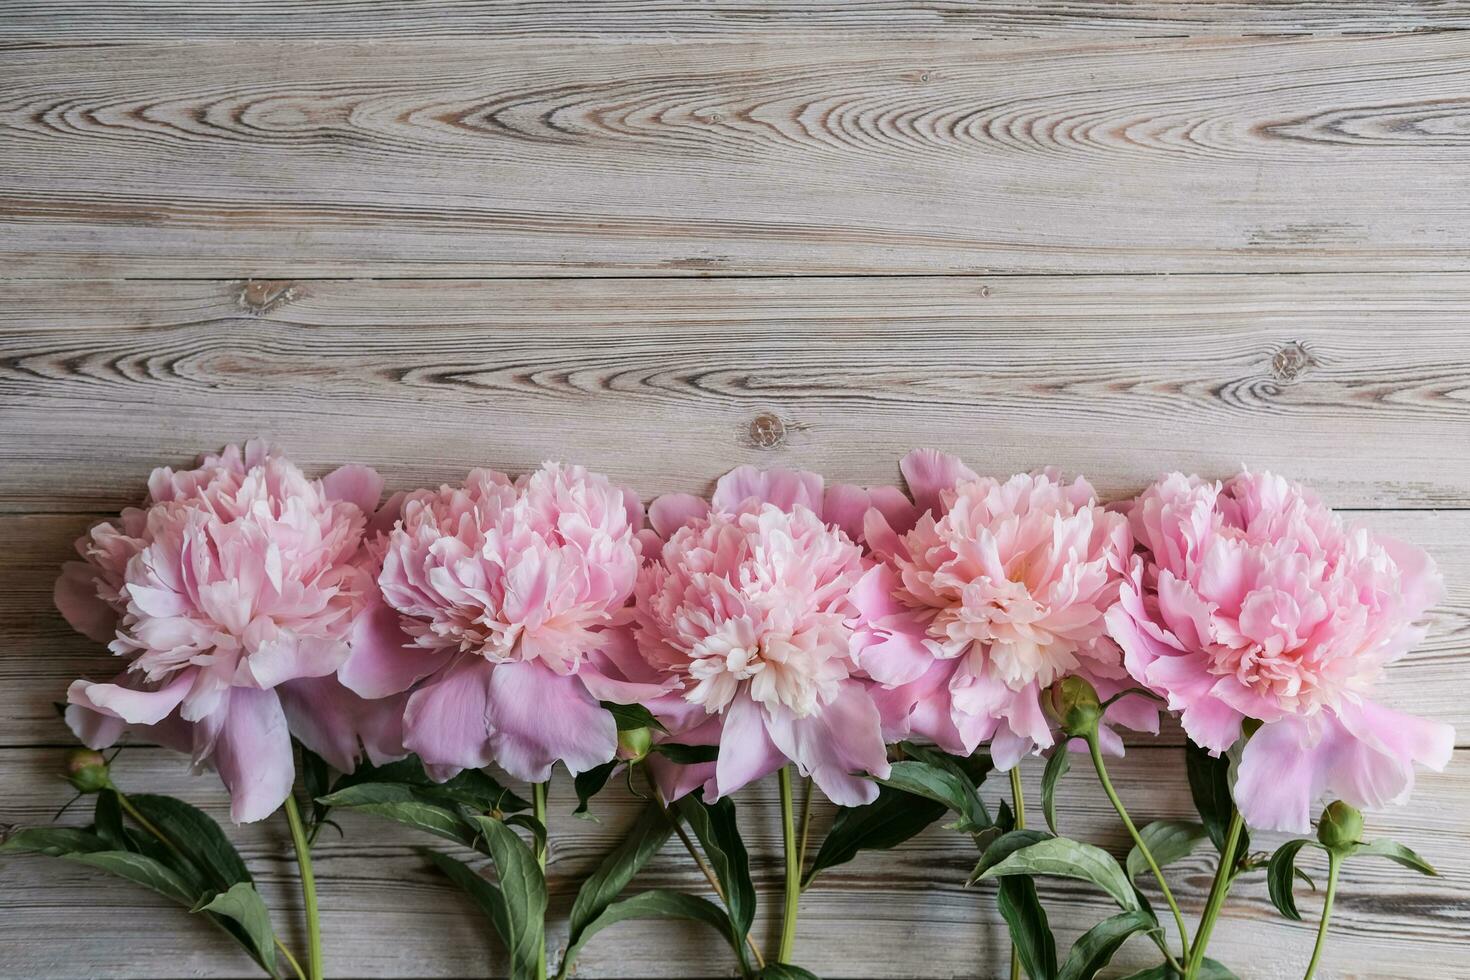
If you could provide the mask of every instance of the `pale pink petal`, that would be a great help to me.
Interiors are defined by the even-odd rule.
[[[365,698],[379,698],[405,691],[418,681],[441,669],[455,655],[452,648],[429,649],[416,645],[402,632],[399,613],[375,595],[364,609],[355,617],[349,639],[350,653],[338,670],[338,677],[348,688]]]
[[[594,699],[622,704],[643,703],[666,694],[677,682],[672,676],[661,676],[639,657],[632,635],[625,627],[602,631],[603,645],[587,654],[576,673]]]
[[[752,498],[762,503],[769,503],[787,512],[800,505],[823,517],[823,480],[820,475],[812,472],[781,469],[760,470],[747,465],[732,470],[718,480],[711,502],[715,509],[733,512],[745,501]]]
[[[490,741],[496,761],[514,777],[531,782],[547,781],[554,763],[562,762],[573,775],[610,761],[615,754],[617,741],[615,720],[587,690],[577,675],[560,675],[537,661],[495,664],[489,682]]]
[[[334,677],[317,677],[290,681],[276,688],[292,734],[335,769],[347,773],[353,772],[364,753],[376,764],[407,755],[402,746],[403,716],[408,696],[401,694],[379,700],[364,700],[345,687]]]
[[[471,769],[484,767],[492,761],[489,724],[487,716],[491,665],[480,657],[465,654],[455,663],[423,684],[409,696],[404,717],[404,745],[411,752],[418,754],[425,764],[452,769]]]
[[[769,713],[768,731],[777,748],[796,762],[802,773],[810,775],[826,796],[839,806],[856,806],[872,802],[877,796],[877,784],[862,774],[885,777],[891,772],[881,732],[881,721],[878,710],[861,684],[849,682],[841,685],[838,695],[820,711],[805,717],[796,717],[783,709]]]
[[[710,507],[709,500],[685,493],[663,494],[649,505],[648,516],[649,524],[661,539],[667,540],[681,527],[708,514]]]
[[[98,596],[95,566],[80,562],[66,562],[54,588],[54,603],[72,629],[97,642],[108,643],[114,638],[118,612]]]
[[[354,504],[366,515],[372,515],[376,511],[384,486],[382,477],[372,468],[356,464],[351,464],[340,467],[322,478],[323,489],[330,500],[339,500]]]
[[[713,783],[716,772],[716,762],[687,765],[676,764],[657,752],[652,752],[644,762],[666,801],[672,802],[707,784],[711,794],[718,793]],[[656,741],[695,746],[713,746],[719,744],[722,731],[723,718],[719,715],[705,715],[702,708],[698,708],[701,719],[698,724],[684,730],[672,729],[678,734],[667,736],[656,736]],[[656,710],[654,714],[663,721],[668,716]]]
[[[96,750],[107,748],[115,744],[127,728],[126,723],[114,716],[97,711],[78,703],[71,703],[65,708],[64,717],[65,722],[74,735],[87,747]]]
[[[235,687],[231,692],[224,722],[214,746],[212,760],[231,796],[231,819],[236,823],[256,822],[270,816],[283,804],[294,783],[293,753],[286,718],[275,692]]]
[[[736,696],[723,715],[723,727],[719,742],[720,748],[714,775],[707,788],[707,796],[711,801],[733,793],[779,768],[786,761],[774,744],[768,732],[765,710],[748,696]]]
[[[951,489],[960,483],[977,479],[977,475],[953,455],[930,449],[916,449],[907,454],[900,463],[900,468],[915,503],[920,511],[940,511],[940,492]]]
[[[188,692],[193,681],[194,672],[186,670],[178,672],[163,686],[155,690],[132,686],[129,674],[119,676],[125,683],[92,683],[81,680],[73,681],[67,692],[68,703],[107,714],[134,725],[152,725],[160,722],[177,708]]]

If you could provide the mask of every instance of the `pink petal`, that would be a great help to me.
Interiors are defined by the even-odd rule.
[[[344,501],[355,505],[367,516],[374,515],[383,491],[383,479],[374,469],[356,464],[350,464],[340,467],[323,477],[322,484],[326,497],[330,500]]]
[[[707,500],[690,494],[677,493],[663,495],[655,499],[649,506],[648,515],[649,524],[661,539],[667,540],[681,527],[707,515],[711,507]]]
[[[457,662],[428,680],[409,697],[404,717],[404,745],[411,752],[418,754],[425,764],[451,769],[474,769],[488,765],[491,761],[489,722],[487,718],[491,664],[476,655],[463,655]]]
[[[720,747],[714,777],[706,789],[707,798],[712,801],[735,792],[748,784],[778,769],[786,760],[776,748],[768,732],[765,709],[742,691],[730,703],[723,716],[723,725],[719,742]]]
[[[127,727],[125,722],[111,715],[105,714],[76,703],[71,703],[65,708],[64,721],[73,733],[86,747],[97,750],[109,747],[116,743]]]
[[[782,469],[760,470],[748,465],[733,469],[718,481],[711,502],[714,508],[726,511],[735,511],[743,501],[753,498],[787,511],[801,505],[823,517],[823,478],[816,473]]]
[[[349,638],[350,655],[338,670],[338,677],[348,688],[365,698],[379,698],[405,691],[418,681],[441,669],[455,655],[452,648],[433,650],[413,645],[401,628],[399,614],[375,594],[354,620]]]
[[[934,663],[934,656],[924,644],[922,634],[915,631],[883,631],[875,631],[876,641],[862,648],[858,655],[858,663],[868,675],[881,684],[892,686],[907,684],[924,675]]]
[[[125,674],[118,677],[126,683],[93,683],[82,680],[73,681],[67,692],[67,703],[103,713],[134,725],[152,725],[160,722],[178,707],[191,687],[196,671],[185,669],[175,673],[165,686],[153,691],[126,684],[134,677]]]
[[[96,570],[84,562],[66,562],[54,587],[54,603],[69,625],[78,632],[99,643],[108,643],[114,638],[117,616],[115,610],[97,596]]]
[[[940,491],[951,489],[960,483],[976,480],[978,476],[953,455],[930,449],[916,449],[907,454],[900,463],[900,469],[908,486],[911,495],[920,512],[929,511],[940,512]]]
[[[489,681],[490,742],[496,762],[514,777],[530,782],[543,782],[549,778],[553,764],[561,761],[573,775],[610,761],[616,752],[616,725],[610,713],[603,709],[575,675],[559,675],[537,661],[494,664]]]
[[[673,676],[662,677],[639,656],[631,631],[625,628],[602,630],[603,647],[587,653],[577,671],[577,675],[595,700],[626,704],[646,702],[667,693],[676,682]]]
[[[881,777],[887,776],[890,770],[882,735],[879,711],[860,683],[842,683],[837,697],[810,716],[798,718],[783,710],[771,714],[768,729],[773,742],[787,756],[796,761],[803,774],[809,774],[830,800],[840,806],[856,806],[872,802],[877,796],[877,784],[859,774],[867,773]]]
[[[294,781],[293,753],[286,718],[275,692],[238,687],[231,690],[225,719],[214,748],[212,760],[231,796],[231,819],[237,824],[263,820],[279,808],[290,792]]]
[[[399,695],[379,700],[365,700],[352,693],[333,676],[289,681],[277,689],[292,734],[334,768],[346,774],[354,771],[365,747],[375,765],[406,755],[402,746],[403,714],[408,696]]]
[[[677,800],[703,785],[708,785],[711,795],[717,792],[713,784],[716,771],[716,762],[679,765],[656,752],[650,754],[644,762],[666,801]],[[722,731],[723,718],[719,715],[704,715],[703,708],[698,709],[703,720],[700,724],[671,736],[660,737],[656,740],[688,745],[718,745]],[[662,721],[664,715],[654,712]]]

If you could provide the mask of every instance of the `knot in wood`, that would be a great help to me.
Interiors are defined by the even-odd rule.
[[[252,280],[244,282],[238,297],[238,304],[246,312],[255,316],[264,315],[295,299],[299,293],[296,286],[292,281],[274,280]]]
[[[1281,381],[1294,381],[1301,373],[1314,363],[1309,352],[1302,344],[1292,341],[1277,351],[1273,357],[1271,366],[1272,374]]]
[[[775,449],[784,443],[786,438],[786,427],[783,421],[777,416],[771,413],[760,413],[749,423],[749,436],[751,441],[757,448],[766,449]]]

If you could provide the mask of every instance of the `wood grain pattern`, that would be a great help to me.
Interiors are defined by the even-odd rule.
[[[277,440],[307,467],[354,460],[377,466],[395,489],[457,479],[472,464],[524,471],[550,455],[581,460],[648,494],[705,489],[716,475],[739,463],[816,468],[840,482],[892,482],[899,456],[914,446],[935,445],[959,453],[986,472],[1009,473],[1052,463],[1089,476],[1107,497],[1134,492],[1165,466],[1224,477],[1243,464],[1291,472],[1341,507],[1470,507],[1470,457],[1454,451],[1470,430],[1470,276],[939,278],[884,280],[281,282],[0,283],[0,400],[9,427],[0,447],[0,510],[112,512],[135,499],[148,470],[255,433]]]
[[[371,0],[343,0],[329,4],[297,0],[263,0],[244,4],[213,0],[114,0],[108,3],[12,0],[0,8],[0,37],[52,40],[71,38],[114,41],[278,39],[460,38],[464,37],[647,40],[726,40],[734,38],[869,39],[1037,36],[1110,33],[1141,37],[1191,34],[1373,32],[1462,29],[1470,26],[1470,14],[1451,0],[1328,2],[1321,0],[1214,0],[1204,3],[1178,3],[1161,0],[1073,0],[1026,3],[1013,0],[783,0],[586,0],[573,4],[549,0],[419,0],[411,5]]]
[[[0,53],[0,258],[11,277],[660,275],[1441,270],[1470,269],[1470,167],[1466,167],[1470,34],[1453,31],[1408,35],[1015,41],[647,44],[511,41],[8,45]]]
[[[802,962],[825,978],[1000,976],[1008,951],[991,887],[964,888],[975,850],[961,835],[935,827],[893,853],[870,852],[822,877],[802,898],[799,952]],[[251,975],[248,961],[203,925],[139,890],[45,858],[0,860],[0,941],[8,977],[119,978]],[[434,840],[350,813],[342,817],[345,841],[324,834],[316,862],[333,975],[358,977],[483,976],[500,957],[473,910],[414,851]],[[1451,770],[1422,777],[1414,807],[1370,820],[1369,835],[1391,834],[1437,865],[1443,877],[1422,878],[1385,861],[1361,859],[1348,864],[1324,977],[1426,977],[1415,964],[1441,964],[1437,977],[1463,976],[1463,924],[1470,916],[1470,853],[1464,846],[1461,802],[1470,794],[1470,753],[1461,750]],[[1262,873],[1238,883],[1212,946],[1243,978],[1298,978],[1308,957],[1319,899],[1303,886],[1299,898],[1307,923],[1288,923],[1269,905]],[[598,935],[581,961],[581,977],[729,975],[720,944],[694,926],[629,922]],[[569,817],[571,788],[560,781],[553,789],[551,901],[563,918],[580,880],[618,839],[643,804],[616,787],[597,799],[598,824]],[[1147,819],[1189,816],[1178,749],[1137,749],[1109,768],[1132,813]],[[773,939],[779,924],[780,831],[774,779],[739,793],[742,823],[764,903],[755,934]],[[58,750],[5,750],[0,758],[0,813],[6,821],[45,822],[68,797],[66,785],[47,777],[60,762]],[[288,937],[299,932],[299,900],[284,828],[267,823],[232,830]],[[213,777],[188,778],[183,758],[157,749],[125,750],[119,767],[124,784],[179,794],[225,820],[225,798]],[[1125,836],[1092,775],[1080,768],[1067,777],[1059,819],[1064,830],[1125,854]],[[1060,943],[1111,913],[1106,900],[1086,887],[1051,878],[1040,883]],[[635,883],[635,887],[673,887],[705,894],[708,886],[673,840]],[[1203,905],[1213,867],[1202,851],[1175,867],[1180,900],[1192,917]],[[55,945],[55,922],[63,909],[86,907],[87,949],[108,954],[81,958],[74,947]],[[1134,939],[1118,955],[1117,966],[1150,966],[1152,947]],[[1036,800],[1038,766],[1027,769],[1028,793]],[[823,805],[813,823],[823,834],[832,811]],[[993,804],[1000,798],[1003,779],[985,789]],[[1259,847],[1272,847],[1279,836],[1258,835]],[[1301,863],[1314,875],[1321,870],[1309,855]]]

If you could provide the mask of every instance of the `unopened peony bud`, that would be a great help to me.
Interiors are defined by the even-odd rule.
[[[107,761],[100,752],[88,749],[74,749],[68,753],[65,763],[65,777],[80,793],[96,793],[110,786]]]
[[[1067,736],[1091,737],[1096,734],[1103,711],[1098,694],[1091,684],[1081,676],[1067,676],[1052,684],[1043,695],[1043,708]]]
[[[1351,806],[1341,801],[1334,801],[1325,808],[1318,824],[1317,835],[1319,842],[1329,851],[1338,851],[1358,843],[1361,839],[1364,823],[1362,814]]]
[[[633,763],[641,761],[648,755],[651,745],[651,732],[646,726],[634,729],[620,730],[617,734],[617,758],[623,761]]]

